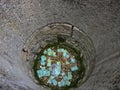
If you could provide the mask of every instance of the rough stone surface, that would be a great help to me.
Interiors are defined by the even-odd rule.
[[[41,27],[49,23],[54,22],[68,22],[76,26],[80,29],[84,30],[91,38],[92,39],[96,49],[96,61],[95,68],[92,74],[88,80],[80,87],[73,90],[120,90],[120,0],[0,0],[0,90],[46,90],[46,89],[36,84],[35,83],[29,76],[30,72],[27,70],[26,63],[27,62],[22,59],[23,55],[22,50],[24,47],[25,42],[29,37],[36,29]]]

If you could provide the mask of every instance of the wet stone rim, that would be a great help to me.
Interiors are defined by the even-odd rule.
[[[77,50],[71,46],[65,43],[64,44],[62,43],[56,44],[58,43],[53,43],[55,44],[49,44],[42,49],[39,53],[36,59],[35,60],[33,68],[36,79],[38,80],[40,84],[48,87],[52,89],[67,89],[75,87],[79,86],[78,85],[78,81],[84,77],[85,69],[84,65],[83,64],[83,57],[80,57],[80,51]]]
[[[23,52],[26,52],[27,54],[25,58],[24,59],[28,61],[28,65],[27,69],[31,71],[29,75],[32,80],[37,84],[46,88],[50,88],[53,90],[66,90],[70,88],[76,88],[78,87],[86,81],[90,76],[93,70],[95,61],[95,49],[92,41],[89,37],[84,31],[79,29],[71,24],[62,22],[58,23],[56,22],[44,26],[36,30],[35,32],[31,34],[28,40],[26,40]],[[44,50],[48,50],[48,48],[54,49],[53,48],[58,47],[67,50],[69,53],[72,52],[71,55],[75,56],[75,61],[76,59],[77,63],[78,70],[74,71],[74,73],[72,73],[72,78],[70,84],[67,85],[65,84],[61,86],[58,86],[58,80],[56,85],[53,81],[49,83],[47,83],[49,79],[47,77],[46,83],[43,79],[43,76],[45,75],[38,77],[38,75],[43,71],[38,71],[42,69],[40,68],[41,60],[41,56],[44,55]],[[46,56],[46,65],[47,65],[48,58]],[[47,68],[46,67],[44,68],[42,65],[43,69],[43,70]],[[62,68],[62,64],[60,62],[61,66]],[[52,72],[51,70],[50,74],[51,76],[51,72]],[[57,48],[55,49],[56,51],[57,49]],[[58,61],[58,60],[59,59],[55,60]],[[57,63],[58,62],[54,63],[57,64]],[[69,73],[65,74],[68,75],[68,74]],[[54,82],[56,80],[55,78]],[[57,70],[56,68],[55,70]],[[49,61],[50,63],[50,60]],[[49,71],[48,72],[49,74]],[[74,77],[75,76],[77,77]]]

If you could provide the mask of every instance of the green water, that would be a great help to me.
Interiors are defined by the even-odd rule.
[[[85,74],[85,67],[83,63],[84,58],[83,57],[85,56],[81,57],[80,56],[81,52],[78,50],[77,50],[72,46],[66,43],[65,44],[65,40],[59,37],[59,42],[57,43],[50,43],[46,46],[39,52],[38,53],[37,58],[35,58],[34,63],[33,69],[36,80],[38,80],[39,84],[45,86],[46,86],[52,89],[53,90],[57,90],[55,89],[62,90],[67,90],[71,88],[74,88],[78,86],[78,81],[82,80]],[[78,77],[74,79],[76,80],[72,80],[71,84],[72,83],[70,86],[68,86],[61,87],[50,85],[46,85],[42,79],[38,78],[38,76],[36,72],[38,69],[40,65],[39,62],[40,60],[39,59],[41,55],[42,55],[44,50],[48,48],[52,48],[52,47],[56,49],[59,48],[63,48],[70,52],[74,55],[76,60],[77,60],[78,68],[79,68],[78,71],[74,72],[74,76],[76,76]]]

